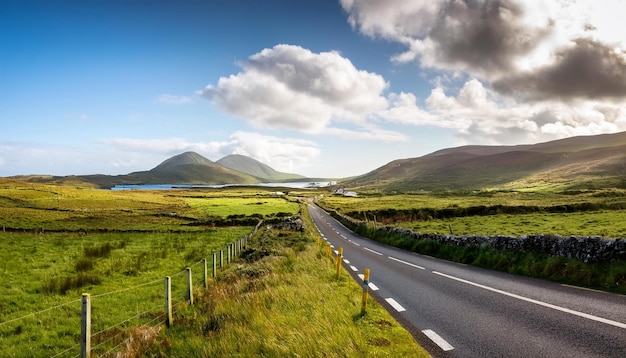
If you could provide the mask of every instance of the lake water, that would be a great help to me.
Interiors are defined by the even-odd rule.
[[[160,190],[183,189],[210,188],[221,188],[235,186],[248,186],[255,187],[253,186],[274,187],[283,187],[299,189],[314,188],[324,187],[335,184],[335,182],[327,182],[296,182],[274,183],[241,184],[204,185],[202,184],[148,184],[126,185],[116,185],[110,189],[113,190]]]

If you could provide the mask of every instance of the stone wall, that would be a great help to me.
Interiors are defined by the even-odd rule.
[[[465,235],[461,236],[421,233],[404,228],[389,226],[382,226],[375,229],[389,233],[402,235],[419,240],[430,240],[452,245],[466,247],[489,247],[499,250],[521,250],[548,255],[579,259],[585,262],[605,262],[621,260],[626,262],[626,239],[622,238],[616,239],[610,239],[599,237],[587,237],[548,235],[541,234],[516,237],[499,235],[491,236],[483,236]],[[364,223],[332,211],[331,215],[349,227],[353,227]]]

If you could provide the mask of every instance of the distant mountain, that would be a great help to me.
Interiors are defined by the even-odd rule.
[[[441,150],[418,158],[401,159],[393,161],[364,175],[341,182],[340,185],[348,187],[374,188],[389,191],[449,190],[453,189],[520,188],[558,187],[564,189],[575,189],[605,187],[626,187],[626,132],[612,134],[575,137],[531,145],[501,146],[465,146]]]
[[[304,179],[304,177],[300,175],[280,172],[261,162],[249,157],[243,155],[233,154],[224,157],[216,161],[216,163],[225,167],[244,173],[248,174],[257,178],[264,182],[282,182],[290,180],[295,180]]]
[[[110,188],[116,185],[151,184],[254,184],[264,182],[313,181],[314,179],[304,177],[300,175],[279,172],[256,160],[242,155],[230,155],[214,162],[194,152],[185,152],[165,160],[151,170],[134,172],[124,175],[111,176],[98,174],[94,175],[66,176],[32,175],[15,177],[16,179],[35,182],[62,184],[65,183],[94,185],[103,188]]]
[[[186,152],[167,159],[149,171],[134,172],[126,175],[111,176],[103,175],[97,175],[79,176],[84,180],[96,184],[101,187],[111,187],[117,185],[140,184],[251,184],[258,183],[259,179],[248,174],[225,167],[210,160],[194,152]]]

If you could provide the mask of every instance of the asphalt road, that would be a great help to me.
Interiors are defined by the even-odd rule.
[[[626,296],[590,290],[468,266],[413,253],[378,243],[355,234],[317,207],[309,206],[311,215],[322,237],[336,249],[344,247],[344,267],[356,277],[361,277],[365,267],[371,270],[369,293],[387,308],[398,321],[413,334],[417,341],[435,357],[626,357]]]

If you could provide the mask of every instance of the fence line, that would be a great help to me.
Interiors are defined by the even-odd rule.
[[[162,305],[159,305],[151,308],[134,316],[127,319],[102,330],[96,333],[93,333],[92,336],[96,336],[105,332],[111,329],[121,325],[141,316],[142,315],[147,313],[156,309],[160,309]]]
[[[225,245],[230,252],[229,262],[236,257],[240,255],[246,245],[248,240],[259,228],[263,221],[261,220],[251,232],[243,237],[229,244]],[[101,336],[115,328],[128,323],[158,309],[164,308],[160,305],[139,313],[120,322],[112,325],[97,332],[89,335],[90,339],[94,337]],[[46,312],[76,303],[81,302],[81,298],[77,299],[27,314],[23,316],[11,319],[0,323],[0,327]],[[206,288],[208,278],[210,274],[207,271],[207,259],[203,258],[184,269],[170,276],[171,277],[179,276],[189,272],[193,268],[201,264],[204,264],[204,275],[195,275],[204,281],[202,286]],[[134,286],[90,296],[93,298],[100,298],[149,286],[162,282],[162,278],[148,282],[139,284]],[[178,287],[183,281],[176,286],[177,299],[172,308],[178,308],[185,303],[190,303],[189,291],[184,290],[182,297],[178,300],[178,291],[183,289]],[[220,253],[220,259],[224,250],[221,249],[213,252],[212,259],[212,264],[213,268],[211,277],[215,278],[217,273],[217,267],[223,268],[223,261],[217,262],[217,253]],[[154,328],[166,322],[166,314],[163,312],[146,323],[147,326]],[[121,331],[91,347],[92,351],[114,340],[119,338],[119,336],[128,332],[120,330]],[[61,351],[50,357],[60,357],[65,355],[80,348],[82,344],[76,344]],[[129,341],[130,337],[103,353],[105,356]],[[193,282],[186,282],[185,286],[193,285]],[[76,357],[80,357],[83,353],[79,353]]]
[[[72,301],[71,301],[55,306],[48,308],[35,312],[13,319],[4,322],[0,322],[0,326],[20,320],[26,318],[42,313],[58,308],[81,301],[81,299],[77,299]]]
[[[77,344],[63,351],[58,353],[51,357],[51,358],[55,358],[60,356],[72,350],[76,349],[80,347],[80,344]]]
[[[106,296],[118,293],[136,289],[158,283],[161,280],[154,280],[154,281],[137,285],[135,286],[122,289],[91,296],[93,298],[97,298]]]

